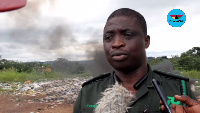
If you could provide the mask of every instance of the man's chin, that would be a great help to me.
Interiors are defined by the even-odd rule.
[[[112,67],[116,70],[120,72],[126,73],[130,73],[136,70],[141,66],[137,64],[138,65],[130,65],[130,63],[126,64],[127,63],[115,63],[111,65],[113,66]],[[129,65],[128,66],[128,64],[129,64]]]
[[[121,66],[117,66],[113,68],[116,69],[114,70],[124,73],[128,73],[132,71],[133,70],[129,67]]]

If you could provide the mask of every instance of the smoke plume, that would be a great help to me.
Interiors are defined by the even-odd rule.
[[[152,66],[152,69],[160,70],[173,73],[180,74],[180,71],[176,70],[174,70],[173,65],[169,60],[165,59],[162,61],[162,62],[156,65]]]
[[[29,0],[24,8],[11,12],[7,13],[8,18],[9,16],[9,21],[11,22],[13,26],[12,28],[7,30],[5,34],[8,34],[7,38],[10,42],[11,45],[16,45],[14,46],[22,45],[20,44],[26,45],[26,51],[35,54],[41,54],[51,52],[58,55],[54,55],[60,58],[59,54],[66,57],[67,49],[66,52],[62,51],[57,51],[60,49],[66,48],[76,43],[77,42],[71,30],[71,28],[69,24],[64,20],[60,18],[56,17],[47,18],[47,17],[43,15],[43,9],[48,10],[50,13],[54,9],[56,5],[55,6],[57,0],[50,0],[52,1],[46,0]],[[49,8],[44,6],[49,5]]]

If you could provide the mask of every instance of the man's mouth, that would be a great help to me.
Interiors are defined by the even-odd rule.
[[[121,61],[125,60],[128,56],[128,54],[124,52],[114,52],[111,54],[111,58],[115,61]]]
[[[112,59],[116,61],[122,61],[126,59],[127,57],[127,55],[120,55],[116,56],[113,56]]]

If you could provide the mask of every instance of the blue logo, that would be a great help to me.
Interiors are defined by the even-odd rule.
[[[167,20],[170,26],[171,25],[173,27],[180,27],[184,24],[186,20],[186,16],[184,12],[182,10],[178,9],[174,9],[170,11],[167,16]]]

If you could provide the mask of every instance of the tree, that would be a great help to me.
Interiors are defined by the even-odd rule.
[[[186,54],[190,56],[193,56],[200,57],[200,47],[193,47],[193,48],[187,51]]]
[[[72,61],[68,61],[67,59],[63,58],[56,58],[58,59],[54,61],[51,66],[54,71],[65,73],[70,74],[80,74],[84,72],[84,67],[80,64],[78,62]]]
[[[67,72],[67,68],[69,64],[69,61],[67,59],[61,58],[57,58],[57,60],[56,60],[51,64],[53,65],[51,65],[53,70],[56,71],[60,72],[65,73]]]
[[[193,48],[181,54],[181,55],[178,61],[179,69],[182,70],[196,70],[200,71],[200,64],[199,66],[200,62],[200,47],[193,47]]]
[[[16,62],[11,60],[3,59],[1,60],[0,61],[0,70],[4,69],[8,69],[13,68],[17,70],[19,72],[28,72],[28,73],[32,72],[35,67],[36,63],[30,63],[32,62],[28,63],[30,62],[23,63],[25,62]]]
[[[174,69],[175,70],[179,70],[178,66],[179,68],[178,60],[181,58],[177,55],[172,55],[170,59],[168,59],[172,62]]]

